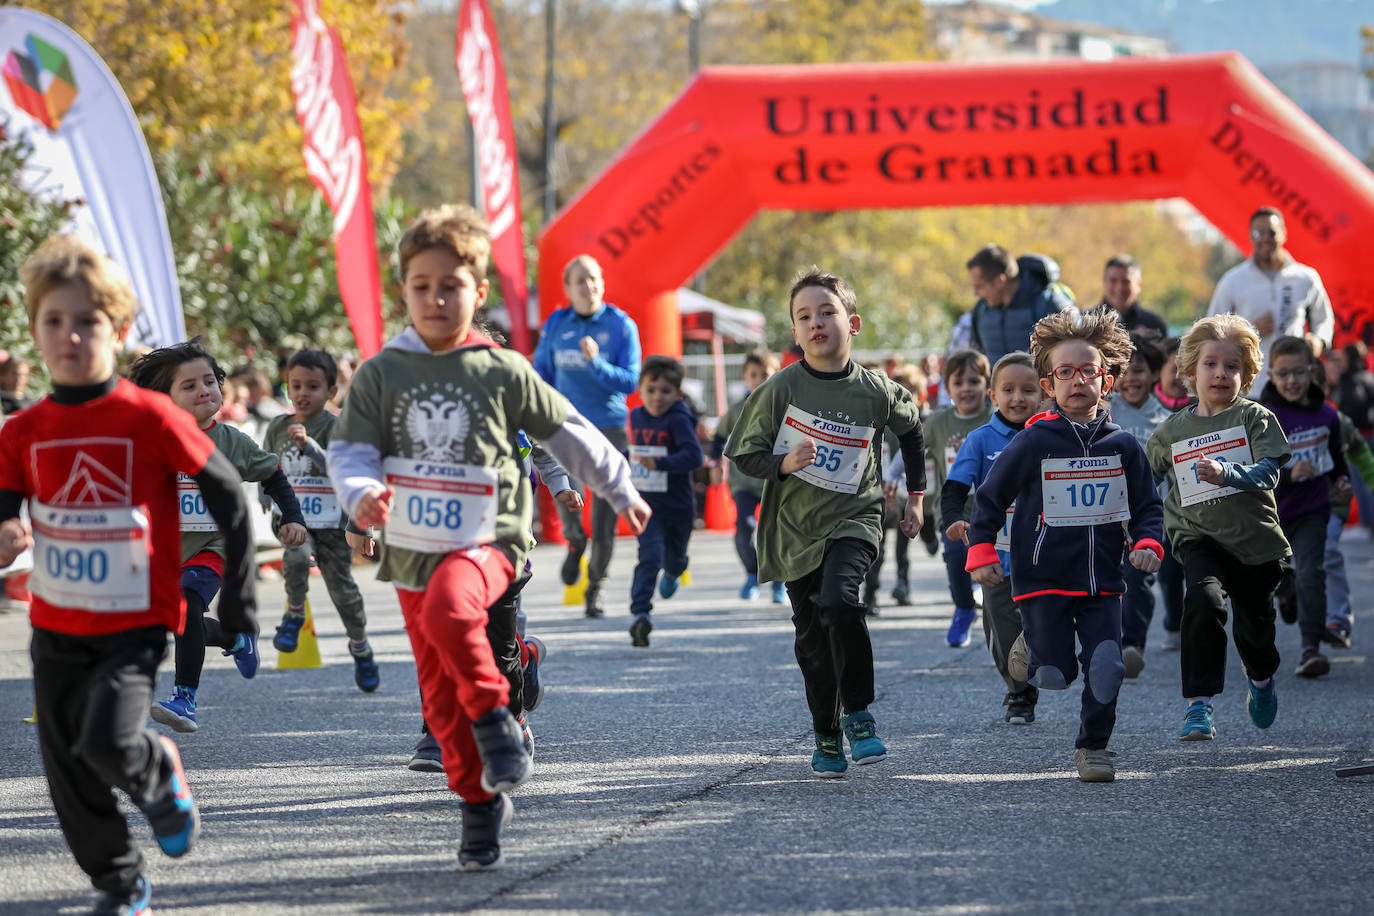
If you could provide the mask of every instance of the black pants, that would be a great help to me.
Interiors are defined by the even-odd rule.
[[[821,565],[813,572],[785,584],[794,610],[793,621],[796,632],[795,654],[802,672],[814,730],[827,735],[839,734],[841,710],[847,714],[865,709],[874,701],[874,675],[873,656],[861,595],[867,573],[878,556],[877,547],[857,538],[842,538],[828,543]]]
[[[570,548],[577,551],[588,551],[588,592],[598,594],[606,582],[615,542],[618,515],[608,500],[594,498],[591,509],[591,533],[590,546],[582,522],[582,512],[569,510],[560,502],[555,503],[561,522],[564,536]],[[624,426],[601,428],[601,432],[622,455],[628,455],[628,435]],[[586,488],[577,481],[571,481],[573,488],[587,498]]]
[[[508,707],[512,715],[519,716],[524,710],[524,680],[517,620],[520,607],[520,592],[530,580],[532,571],[527,562],[524,570],[517,576],[508,589],[488,610],[488,621],[486,632],[497,666],[509,682],[509,700]]]
[[[1276,560],[1256,565],[1245,565],[1215,541],[1201,540],[1174,546],[1185,575],[1185,594],[1181,636],[1182,693],[1185,698],[1214,696],[1223,692],[1226,663],[1226,600],[1229,595],[1234,615],[1232,636],[1248,677],[1264,681],[1278,670],[1280,659],[1275,644],[1274,593],[1281,576],[1281,562]]]
[[[159,626],[100,636],[75,636],[34,628],[31,645],[38,736],[50,792],[63,834],[76,860],[98,890],[119,894],[133,889],[144,861],[110,790],[118,788],[140,807],[171,792],[170,772],[156,736],[145,727],[158,665],[166,653],[167,630]]]
[[[1291,568],[1282,574],[1278,594],[1295,597],[1297,604],[1302,648],[1316,648],[1322,643],[1326,625],[1327,605],[1327,576],[1325,564],[1326,530],[1330,516],[1329,512],[1310,514],[1282,524],[1283,531],[1292,549]]]
[[[208,616],[208,609],[219,589],[221,576],[204,566],[183,567],[181,578],[182,589],[187,605],[185,626],[182,633],[175,635],[175,685],[198,689],[203,669],[207,645],[214,645],[226,650],[232,648],[238,638],[233,634],[225,634],[216,618]]]

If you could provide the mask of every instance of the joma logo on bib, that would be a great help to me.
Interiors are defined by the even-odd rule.
[[[1109,461],[1103,457],[1096,459],[1069,459],[1067,463],[1069,468],[1074,469],[1080,469],[1109,466]]]

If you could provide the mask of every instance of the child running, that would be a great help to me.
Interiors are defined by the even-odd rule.
[[[238,475],[189,417],[166,398],[117,379],[114,365],[138,308],[130,284],[110,261],[71,236],[47,240],[21,267],[30,330],[53,380],[53,393],[0,427],[0,568],[32,545],[38,559],[31,580],[32,661],[38,738],[51,797],[64,836],[78,864],[101,894],[96,914],[149,914],[151,892],[143,861],[111,789],[119,789],[143,812],[163,853],[177,858],[189,852],[199,832],[199,816],[175,743],[144,728],[169,630],[178,632],[187,620],[179,587],[178,474],[191,475],[224,539],[222,626],[229,633],[251,633],[255,630],[251,527]],[[23,500],[28,499],[32,530],[18,518]]]
[[[294,353],[287,362],[287,392],[296,413],[272,418],[264,434],[263,449],[278,456],[301,508],[307,535],[303,545],[285,545],[283,568],[287,607],[272,642],[279,653],[295,653],[305,619],[311,565],[318,564],[326,588],[345,629],[354,666],[354,681],[362,692],[373,693],[380,685],[380,672],[367,637],[365,603],[352,574],[353,551],[345,536],[346,521],[328,479],[326,448],[336,424],[336,417],[324,407],[337,393],[337,363],[326,351],[308,348]],[[273,512],[273,530],[281,537],[282,516]]]
[[[855,764],[873,764],[887,754],[869,707],[874,700],[873,654],[860,593],[882,536],[883,490],[879,466],[881,435],[891,426],[910,467],[921,469],[909,475],[902,533],[914,538],[923,521],[924,450],[916,408],[910,394],[879,372],[861,368],[850,360],[851,343],[862,327],[854,291],[842,278],[813,269],[796,280],[788,297],[792,332],[805,357],[765,381],[748,399],[725,453],[744,472],[765,481],[758,536],[760,580],[785,581],[794,612],[795,652],[803,676],[816,739],[811,769],[818,778],[839,778],[847,769],[841,727]]]
[[[1137,335],[1132,335],[1134,350],[1121,382],[1109,398],[1111,420],[1133,435],[1143,449],[1155,431],[1172,413],[1154,393],[1165,358],[1164,353],[1153,343]],[[1153,590],[1154,576],[1138,569],[1123,559],[1122,570],[1126,583],[1126,591],[1122,600],[1123,657],[1126,679],[1137,678],[1145,666],[1144,648],[1155,605]],[[1165,561],[1169,560],[1168,545],[1165,541]]]
[[[1131,340],[1113,313],[1068,310],[1039,320],[1032,331],[1031,351],[1044,393],[1053,398],[1057,409],[1032,417],[1023,431],[1014,436],[977,490],[967,567],[985,588],[1000,584],[1004,575],[994,544],[1008,508],[1015,504],[1010,536],[1013,599],[1019,602],[1024,630],[1009,659],[1008,675],[1042,689],[1063,690],[1076,678],[1080,662],[1085,676],[1074,764],[1083,782],[1110,782],[1115,780],[1114,754],[1108,750],[1124,668],[1121,653],[1121,556],[1129,550],[1130,563],[1146,572],[1157,571],[1162,554],[1162,508],[1143,449],[1130,434],[1109,421],[1102,399],[1131,357]],[[1082,650],[1075,660],[1075,636]]]
[[[252,679],[259,667],[256,633],[228,632],[217,619],[206,614],[221,585],[226,547],[214,521],[208,514],[193,479],[181,477],[182,586],[187,608],[187,626],[176,636],[174,689],[170,699],[152,704],[152,719],[181,733],[198,731],[198,693],[207,644],[219,647],[225,656],[232,656],[241,676]],[[297,546],[305,542],[306,532],[298,502],[275,454],[264,452],[247,434],[214,419],[222,404],[222,388],[227,374],[197,339],[144,353],[130,366],[129,379],[139,386],[171,395],[173,403],[192,416],[203,433],[245,481],[258,481],[284,514],[280,534],[283,544]]]
[[[966,551],[973,492],[984,482],[994,462],[1035,413],[1042,397],[1033,357],[1019,350],[1003,356],[993,368],[990,395],[995,412],[988,423],[970,432],[959,449],[940,494],[946,540],[964,545]],[[1022,616],[1013,599],[1011,580],[1005,580],[984,588],[983,600],[985,638],[995,664],[1008,689],[1003,701],[1006,723],[1033,724],[1039,689],[1011,675],[1008,666],[1011,650],[1022,633]],[[994,542],[1002,568],[1010,568],[1010,531],[1015,509],[1014,503],[1006,512],[1006,519]]]
[[[519,725],[508,709],[509,685],[497,666],[485,631],[489,608],[509,590],[531,544],[532,491],[521,461],[518,431],[524,429],[581,480],[588,482],[638,532],[650,513],[632,487],[628,463],[556,390],[540,380],[523,356],[493,347],[488,337],[472,330],[473,315],[488,293],[486,273],[491,247],[488,225],[468,206],[448,206],[423,212],[398,244],[402,289],[410,326],[358,369],[328,451],[330,477],[344,508],[360,527],[382,526],[379,579],[395,583],[417,665],[424,719],[438,741],[450,788],[464,799],[458,863],[466,870],[494,868],[503,860],[498,834],[514,812],[507,793],[524,781],[531,768]]]
[[[743,379],[747,389],[745,396],[731,405],[719,421],[712,443],[712,458],[719,463],[713,471],[713,483],[726,478],[736,510],[735,548],[746,572],[746,579],[739,592],[741,599],[752,600],[759,595],[758,558],[755,540],[757,521],[755,516],[762,497],[764,483],[723,462],[724,447],[735,427],[748,396],[780,368],[776,354],[766,350],[754,350],[744,356]],[[772,583],[772,602],[779,605],[785,600],[782,581]]]
[[[694,416],[680,390],[685,373],[682,364],[669,356],[650,356],[643,361],[638,391],[642,404],[630,413],[630,456],[633,482],[654,514],[638,537],[639,553],[631,587],[630,613],[634,616],[628,630],[634,647],[648,647],[653,624],[651,618],[653,592],[656,583],[664,600],[674,595],[688,564],[687,549],[696,513],[691,474],[702,465],[703,456]]]
[[[1279,594],[1288,594],[1296,605],[1302,650],[1296,673],[1303,678],[1315,678],[1330,673],[1330,661],[1319,651],[1326,634],[1327,598],[1325,559],[1327,524],[1331,516],[1332,486],[1346,487],[1349,483],[1338,410],[1325,402],[1322,386],[1313,380],[1313,368],[1320,368],[1308,343],[1301,337],[1280,336],[1269,350],[1268,380],[1258,400],[1277,417],[1293,456],[1281,472],[1275,496],[1282,531],[1292,550],[1292,570],[1281,579]]]
[[[1211,740],[1216,734],[1213,698],[1222,692],[1225,678],[1227,598],[1234,614],[1232,633],[1248,679],[1247,712],[1257,728],[1268,728],[1275,719],[1278,706],[1273,677],[1281,661],[1276,648],[1273,600],[1290,547],[1283,533],[1273,492],[1291,452],[1278,420],[1271,411],[1244,396],[1261,368],[1260,339],[1252,325],[1240,316],[1225,314],[1201,319],[1184,335],[1178,353],[1178,369],[1198,398],[1196,404],[1173,415],[1160,426],[1148,442],[1147,453],[1156,476],[1169,482],[1164,514],[1169,541],[1184,570],[1185,593],[1181,635],[1182,694],[1188,704],[1180,740]]]

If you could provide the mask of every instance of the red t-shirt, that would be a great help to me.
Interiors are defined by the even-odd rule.
[[[111,393],[78,405],[63,405],[46,398],[0,425],[0,489],[18,491],[49,506],[79,509],[107,507],[139,507],[148,518],[149,580],[150,605],[146,610],[105,612],[56,606],[34,595],[30,616],[33,626],[75,635],[98,635],[158,624],[180,633],[184,625],[185,605],[180,586],[180,537],[176,473],[199,474],[214,451],[214,444],[200,431],[190,414],[176,407],[167,395],[142,389],[122,378]]]

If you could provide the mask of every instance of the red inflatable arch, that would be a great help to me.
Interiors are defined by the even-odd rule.
[[[573,255],[589,251],[605,268],[607,297],[638,320],[646,353],[682,352],[674,291],[705,265],[759,209],[822,210],[991,204],[1037,204],[1184,197],[1247,252],[1247,216],[1259,206],[1274,205],[1285,213],[1293,255],[1321,272],[1338,316],[1337,339],[1370,338],[1374,311],[1374,271],[1370,270],[1374,225],[1374,176],[1235,53],[1107,62],[723,67],[703,69],[666,110],[549,224],[541,236],[538,287],[544,313],[565,302],[559,271]],[[970,253],[989,240],[968,239]],[[821,251],[805,260],[825,261]]]

